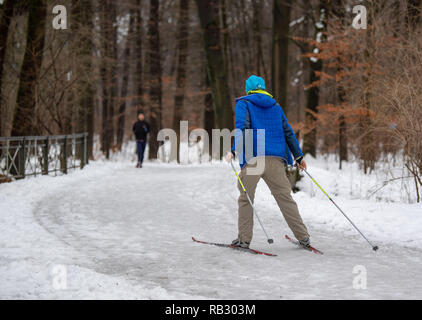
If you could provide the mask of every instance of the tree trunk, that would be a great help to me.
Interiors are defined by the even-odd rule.
[[[288,74],[288,56],[289,34],[290,12],[292,1],[290,0],[274,0],[273,11],[273,28],[272,73],[272,91],[275,98],[280,104],[287,116],[288,111],[287,100]]]
[[[366,111],[360,118],[359,126],[364,134],[358,145],[361,160],[363,161],[363,166],[365,174],[373,170],[379,154],[379,147],[376,137],[372,131],[372,120],[370,116],[370,111],[373,109],[372,104],[372,99],[374,84],[374,75],[375,63],[374,59],[375,54],[374,39],[374,29],[372,28],[366,31],[366,47],[364,51],[364,55],[367,65],[367,72],[363,74],[363,106],[365,107]],[[372,25],[374,15],[377,13],[377,7],[371,3],[368,10],[368,24]]]
[[[205,107],[204,112],[204,128],[207,132],[210,139],[212,136],[212,131],[215,127],[215,112],[210,85],[209,86],[210,81],[209,80],[208,75],[205,71],[205,89],[207,92],[204,99],[204,103]]]
[[[107,40],[108,26],[109,14],[108,0],[100,2],[101,7],[100,12],[101,36],[101,54],[100,71],[101,85],[102,95],[101,99],[102,105],[102,120],[101,143],[101,150],[104,154],[110,147],[108,142],[107,132],[107,126],[109,106],[109,88],[108,69],[109,69],[107,56],[108,50],[109,45]]]
[[[258,75],[263,75],[265,80],[267,77],[267,69],[265,65],[262,47],[262,26],[261,28],[262,10],[261,5],[259,0],[252,0],[253,8],[253,31],[255,46],[255,53],[254,60],[256,64],[257,72]]]
[[[240,35],[241,45],[241,50],[243,58],[244,64],[244,71],[245,75],[249,75],[253,69],[253,64],[252,55],[253,47],[250,43],[249,32],[249,25],[247,20],[248,10],[246,6],[245,0],[238,0],[234,2],[238,12],[240,15],[242,31]]]
[[[131,48],[132,41],[134,30],[134,13],[131,9],[129,13],[130,17],[128,32],[126,40],[125,48],[123,56],[124,63],[122,72],[123,76],[121,88],[120,100],[120,104],[118,117],[117,136],[117,146],[120,151],[123,143],[124,136],[125,122],[126,110],[128,91],[130,66]]]
[[[205,0],[196,0],[201,25],[203,44],[205,49],[207,65],[207,71],[216,113],[216,126],[221,129],[226,128],[232,131],[233,127],[233,114],[228,83],[226,64],[223,57],[223,52],[220,43],[220,33],[218,19],[218,10],[219,0],[213,0],[207,1]]]
[[[184,99],[185,95],[186,75],[186,66],[188,50],[188,40],[189,32],[188,34],[189,14],[189,0],[180,0],[179,14],[178,31],[177,37],[178,45],[178,61],[176,85],[176,93],[174,101],[175,106],[174,110],[173,127],[177,134],[177,145],[172,147],[177,147],[177,161],[180,162],[180,121],[182,120]]]
[[[2,114],[3,104],[2,89],[1,91],[2,85],[2,78],[4,61],[7,45],[8,34],[10,23],[13,15],[14,7],[14,0],[5,0],[2,6],[2,14],[0,24],[0,137],[3,134],[2,129]]]
[[[106,159],[109,159],[114,137],[114,114],[117,97],[117,35],[116,14],[116,3],[112,0],[104,0],[102,3],[103,18],[102,25],[102,59],[101,76],[103,96],[102,141],[102,151],[105,153]]]
[[[149,92],[150,114],[150,130],[149,153],[149,159],[156,159],[159,147],[157,136],[162,124],[161,122],[162,104],[162,79],[161,54],[160,45],[159,22],[159,0],[150,0],[150,12],[148,28],[149,54],[149,65],[150,85]]]
[[[112,0],[105,0],[101,2],[102,9],[101,10],[101,57],[102,57],[100,73],[101,78],[102,96],[102,110],[103,112],[102,121],[101,149],[108,160],[110,157],[110,150],[112,146],[114,131],[113,121],[117,90],[116,83],[117,44],[117,26],[115,26],[116,16],[116,7]]]
[[[342,113],[339,118],[339,168],[342,169],[342,161],[347,161],[348,159],[348,145],[346,129],[347,130],[346,124],[345,117]],[[337,88],[338,100],[341,106],[346,100],[345,93],[345,91],[342,85],[340,84],[341,85],[337,85]],[[341,74],[342,70],[342,69],[340,62],[337,68],[337,74]]]
[[[108,131],[109,129],[108,135],[110,142],[110,147],[113,147],[115,140],[115,129],[114,122],[115,112],[118,101],[118,82],[117,80],[118,76],[117,69],[118,53],[117,40],[118,42],[117,33],[117,29],[118,27],[116,22],[117,20],[117,4],[114,0],[110,0],[110,8],[111,14],[110,27],[111,31],[109,35],[110,50],[109,55],[111,57],[110,62],[110,102],[109,110]],[[107,153],[107,158],[109,158],[109,153]]]
[[[315,121],[318,110],[320,90],[319,86],[314,86],[308,89],[306,120],[306,126],[309,132],[304,135],[303,153],[305,154],[309,153],[314,157],[316,157],[316,150],[317,142]],[[326,16],[328,13],[328,6],[326,0],[320,0],[319,12],[320,16],[319,21],[314,26],[315,30],[314,39],[320,38],[322,42],[325,38],[323,34],[326,30]],[[310,84],[318,80],[316,73],[322,71],[323,64],[321,59],[315,60],[311,59],[309,60],[310,66]]]
[[[227,10],[228,6],[227,5],[226,0],[222,0],[220,7],[223,32],[223,46],[224,60],[226,64],[227,72],[227,76],[230,83],[238,83],[239,73],[234,71],[235,62],[234,64],[233,56],[232,41],[229,30],[227,19]],[[231,86],[232,94],[236,96],[235,86]],[[210,101],[212,102],[212,98]]]
[[[316,155],[316,146],[317,142],[316,135],[316,120],[315,113],[317,113],[317,108],[319,104],[319,95],[320,91],[318,86],[314,86],[308,89],[307,101],[306,120],[305,119],[306,126],[306,130],[310,130],[304,135],[303,149],[303,153],[312,155],[314,158]],[[310,84],[318,79],[314,73],[322,70],[322,61],[319,59],[317,62],[310,61],[310,68],[311,72],[310,79]]]
[[[94,95],[94,79],[92,76],[93,68],[92,63],[93,41],[93,23],[92,19],[93,11],[91,0],[73,0],[72,5],[73,29],[77,39],[73,39],[74,42],[72,51],[76,58],[75,76],[78,80],[76,84],[77,118],[77,129],[78,133],[89,132],[88,143],[88,156],[92,159],[93,129],[93,124],[89,123],[93,121]]]
[[[137,5],[136,8],[135,45],[135,57],[136,61],[135,68],[134,80],[135,90],[135,105],[137,112],[141,112],[144,106],[143,95],[144,91],[143,76],[143,52],[142,48],[143,44],[143,31],[142,8],[142,0],[136,0]]]
[[[20,136],[41,134],[35,123],[36,115],[36,107],[37,101],[36,88],[39,74],[42,62],[45,37],[45,27],[47,12],[46,0],[28,0],[28,20],[27,41],[25,53],[19,79],[20,79],[17,100],[12,129],[12,136]]]
[[[339,127],[338,135],[339,149],[339,168],[342,169],[342,162],[348,160],[348,153],[347,128],[345,119],[345,115],[341,114],[338,119]],[[332,2],[331,13],[332,11],[343,26],[345,25],[345,11],[344,4],[342,0],[336,0]],[[346,101],[346,94],[343,86],[341,83],[337,83],[336,86],[338,102],[339,102],[340,106]],[[336,74],[342,74],[343,70],[341,58],[337,58]],[[341,48],[338,48],[339,56],[342,56]]]

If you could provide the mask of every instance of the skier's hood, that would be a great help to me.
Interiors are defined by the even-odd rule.
[[[246,100],[261,108],[268,108],[274,106],[277,102],[273,99],[271,95],[265,91],[261,90],[258,90],[261,92],[252,92],[246,96],[241,97],[236,99],[236,103],[240,100]]]

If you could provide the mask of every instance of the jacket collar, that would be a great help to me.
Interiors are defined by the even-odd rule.
[[[257,90],[252,90],[248,92],[248,96],[250,94],[254,94],[256,93],[268,95],[269,97],[273,98],[273,96],[271,94],[264,90],[259,89]]]

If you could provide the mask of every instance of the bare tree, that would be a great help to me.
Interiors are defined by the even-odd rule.
[[[2,90],[3,68],[5,57],[10,23],[13,15],[14,7],[14,0],[6,0],[2,5],[2,14],[0,24],[0,137],[2,134],[2,120],[1,122],[2,116],[3,103]]]
[[[92,59],[93,49],[93,9],[92,0],[72,0],[72,33],[74,36],[72,40],[72,51],[76,58],[76,64],[74,73],[77,80],[75,85],[77,112],[77,132],[88,132],[88,155],[91,159],[93,155],[93,143],[94,129],[93,124],[94,102],[94,90],[93,63]]]
[[[135,65],[134,84],[135,88],[135,101],[134,103],[138,112],[142,110],[144,105],[143,96],[144,92],[143,75],[143,38],[144,40],[143,31],[142,6],[143,1],[141,0],[136,0],[135,17],[135,32],[134,36],[135,40],[134,52],[135,60],[136,60]]]
[[[180,140],[180,121],[182,120],[183,112],[183,105],[185,96],[186,76],[186,69],[188,49],[188,38],[189,34],[188,30],[189,18],[189,0],[180,0],[179,11],[178,32],[177,36],[178,46],[178,62],[176,82],[176,92],[174,100],[174,105],[173,128],[177,133],[177,145],[171,147],[179,148]],[[177,161],[180,162],[180,150],[177,149]]]
[[[267,78],[267,68],[265,64],[262,46],[262,5],[259,0],[252,0],[253,8],[253,36],[255,44],[255,52],[254,59],[256,66],[258,75],[262,74],[266,80]]]
[[[162,115],[162,75],[161,58],[160,41],[159,18],[159,0],[150,0],[150,12],[147,37],[149,42],[149,80],[150,84],[149,93],[150,115],[150,130],[149,153],[149,159],[156,159],[159,147],[157,137],[159,131],[162,125],[161,121]]]
[[[131,48],[134,30],[135,19],[134,10],[129,10],[129,24],[125,47],[123,55],[123,66],[122,71],[123,77],[121,87],[120,100],[120,104],[118,116],[117,133],[117,145],[120,150],[122,146],[124,135],[125,122],[126,108],[128,96],[129,76],[129,72],[131,52]]]
[[[101,58],[102,56],[100,75],[101,73],[102,101],[102,150],[105,154],[107,159],[109,158],[114,136],[114,114],[117,95],[117,76],[116,72],[117,68],[117,36],[116,15],[116,3],[111,0],[106,0],[101,2]]]
[[[288,111],[287,100],[288,74],[288,58],[289,36],[290,11],[292,3],[292,0],[274,0],[273,5],[273,35],[272,68],[272,90],[273,94],[282,107],[287,116]]]
[[[214,102],[216,114],[216,124],[218,128],[224,128],[233,129],[233,112],[230,99],[230,93],[228,84],[227,69],[223,56],[220,40],[220,30],[218,20],[218,10],[219,0],[213,0],[209,1],[201,0],[196,0],[201,25],[203,44],[205,49],[207,65],[207,71]]]
[[[16,110],[15,111],[12,130],[12,136],[16,136],[33,135],[39,133],[39,129],[36,124],[36,114],[35,110],[37,102],[36,99],[36,88],[42,61],[45,38],[45,26],[47,10],[46,0],[28,0],[28,21],[27,42],[24,59],[21,69],[20,76],[20,83],[18,93]]]
[[[304,136],[303,150],[304,154],[310,153],[314,158],[316,156],[317,139],[316,134],[316,117],[315,115],[318,111],[320,91],[319,86],[313,84],[319,80],[319,73],[321,73],[323,65],[322,60],[314,57],[309,58],[310,70],[310,82],[311,86],[308,90],[307,100],[306,121],[306,126],[307,132]],[[328,5],[327,0],[320,0],[318,9],[319,13],[319,19],[314,25],[314,39],[319,42],[324,41],[327,29],[327,25],[326,21],[328,13]],[[314,52],[315,49],[319,50],[315,47],[310,51]]]

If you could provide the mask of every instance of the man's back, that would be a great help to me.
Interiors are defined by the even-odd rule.
[[[136,140],[146,140],[148,132],[149,132],[149,124],[145,121],[138,120],[134,125],[133,128],[133,133],[135,134]]]
[[[257,133],[257,129],[265,130],[265,156],[274,156],[283,158],[285,162],[290,162],[290,149],[296,158],[302,155],[297,141],[282,109],[272,97],[270,94],[262,90],[258,90],[257,92],[238,98],[235,110],[236,128],[241,130],[250,129],[254,129],[254,156],[257,156]]]

